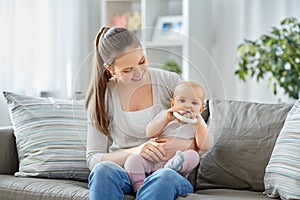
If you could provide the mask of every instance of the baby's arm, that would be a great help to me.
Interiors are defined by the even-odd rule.
[[[151,121],[147,126],[146,129],[146,136],[150,138],[154,138],[159,136],[162,132],[164,128],[165,128],[167,124],[173,120],[174,120],[174,116],[172,115],[173,109],[169,109],[160,117]]]
[[[196,117],[198,118],[197,122],[194,126],[196,131],[195,135],[196,145],[200,154],[205,152],[211,147],[212,141],[211,143],[211,138],[204,123],[202,118],[200,118],[201,116]]]

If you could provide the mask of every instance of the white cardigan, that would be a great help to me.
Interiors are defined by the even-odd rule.
[[[174,90],[175,86],[181,82],[180,76],[176,73],[154,68],[149,68],[152,84],[153,100],[153,105],[150,107],[140,111],[128,112],[122,111],[121,105],[119,101],[118,93],[113,80],[111,80],[108,84],[105,97],[106,101],[106,107],[109,118],[110,124],[109,126],[110,138],[106,136],[101,132],[98,131],[93,125],[91,121],[91,106],[89,106],[88,113],[88,126],[86,154],[89,169],[92,170],[95,165],[102,160],[103,155],[106,153],[137,146],[150,139],[146,137],[145,130],[146,126],[161,110],[169,108],[169,102]]]

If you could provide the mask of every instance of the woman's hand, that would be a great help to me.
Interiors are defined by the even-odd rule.
[[[180,150],[184,151],[188,149],[192,149],[194,150],[196,149],[195,140],[193,139],[189,139],[171,138],[160,138],[155,140],[157,143],[163,145],[163,147],[166,153],[165,152],[165,157],[168,159],[172,158],[175,154],[177,150]]]
[[[166,152],[164,148],[164,144],[160,143],[157,142],[153,140],[150,140],[139,147],[141,147],[139,154],[146,159],[152,162],[158,162],[167,161],[167,157],[165,156]]]

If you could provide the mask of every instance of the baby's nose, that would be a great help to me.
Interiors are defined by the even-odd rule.
[[[187,103],[184,105],[186,111],[191,111],[191,104]]]

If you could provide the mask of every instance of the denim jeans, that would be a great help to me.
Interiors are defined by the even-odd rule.
[[[102,200],[123,200],[125,194],[132,194],[133,192],[131,185],[130,180],[127,174],[123,168],[112,162],[106,162],[101,162],[96,165],[90,174],[89,179],[90,199],[93,200],[101,199]],[[184,195],[193,192],[193,187],[187,179],[183,177],[175,171],[167,168],[163,168],[158,170],[146,178],[142,187],[137,191],[136,198],[138,200],[174,200],[178,196]]]

